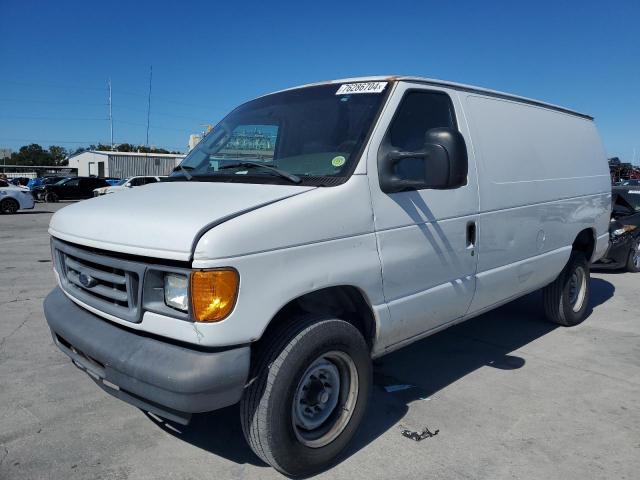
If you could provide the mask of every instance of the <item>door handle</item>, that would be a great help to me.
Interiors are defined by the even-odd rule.
[[[467,233],[466,243],[467,241],[467,250],[471,250],[471,254],[473,257],[476,243],[477,229],[475,221],[471,221],[467,223],[466,235]]]

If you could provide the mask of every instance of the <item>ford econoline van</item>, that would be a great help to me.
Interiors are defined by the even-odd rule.
[[[503,93],[442,81],[409,77],[372,77],[325,82],[282,91],[251,100],[232,111],[193,149],[165,182],[73,204],[57,212],[50,222],[51,246],[58,285],[43,304],[55,344],[104,390],[144,410],[179,423],[187,423],[191,415],[240,403],[241,425],[249,445],[260,458],[287,475],[308,475],[328,467],[349,442],[364,417],[372,382],[372,359],[542,288],[541,315],[565,327],[581,323],[588,309],[590,265],[608,248],[611,190],[606,157],[592,117],[567,109]]]

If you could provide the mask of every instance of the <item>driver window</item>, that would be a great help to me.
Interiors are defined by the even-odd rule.
[[[404,97],[397,111],[388,133],[388,141],[396,150],[408,152],[415,152],[423,150],[425,141],[425,133],[432,128],[446,127],[456,129],[455,115],[452,103],[448,95],[440,92],[410,91]],[[396,173],[400,178],[417,180],[423,177],[423,160],[419,158],[406,158],[396,164]]]

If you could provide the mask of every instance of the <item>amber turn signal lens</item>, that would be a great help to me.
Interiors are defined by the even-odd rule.
[[[216,322],[222,320],[228,316],[235,304],[237,296],[239,284],[239,276],[236,270],[228,269],[218,269],[220,270],[202,271],[195,271],[191,273],[191,291],[192,313],[195,320],[201,322]]]

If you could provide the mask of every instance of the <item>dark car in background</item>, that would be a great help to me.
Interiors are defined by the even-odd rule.
[[[56,202],[60,200],[74,200],[87,199],[93,197],[93,190],[96,188],[104,187],[109,185],[105,179],[93,177],[68,177],[56,183],[52,184],[35,187],[33,191],[37,198],[50,202]]]
[[[624,180],[620,182],[620,185],[623,186],[640,186],[640,179],[630,179],[628,180]]]
[[[625,269],[630,272],[640,272],[640,186],[629,185],[627,186],[613,186],[612,191],[612,216],[610,226],[610,245],[605,254],[593,267],[612,269]]]

